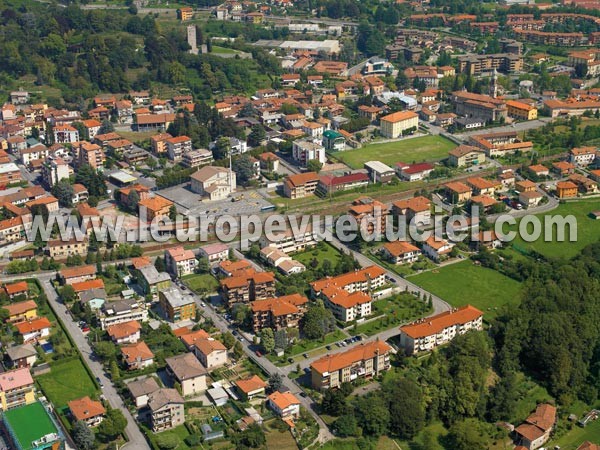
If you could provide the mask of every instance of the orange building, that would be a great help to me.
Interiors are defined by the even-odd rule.
[[[578,188],[576,184],[570,181],[565,181],[563,182],[558,182],[556,186],[557,194],[558,198],[562,199],[567,198],[572,198],[576,197],[578,192]]]

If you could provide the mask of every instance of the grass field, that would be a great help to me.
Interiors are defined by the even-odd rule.
[[[52,364],[51,372],[37,377],[37,381],[40,385],[44,393],[53,404],[58,408],[66,406],[67,402],[87,395],[93,397],[97,391],[93,381],[79,359]]]
[[[584,441],[590,441],[593,443],[600,443],[600,420],[591,422],[584,428],[574,424],[571,430],[557,439],[551,440],[547,446],[547,448],[554,448],[554,446],[560,446],[561,450],[576,450]]]
[[[560,216],[574,215],[577,221],[577,238],[575,242],[558,242],[554,232],[551,240],[547,242],[543,239],[538,240],[530,243],[518,238],[513,243],[526,250],[534,250],[547,257],[554,258],[571,258],[575,256],[586,246],[592,243],[597,242],[600,238],[600,221],[591,219],[588,215],[591,211],[600,209],[598,198],[594,200],[584,200],[562,204],[552,211],[536,216],[544,223],[544,215],[549,216],[562,215]],[[564,234],[568,237],[568,233]]]
[[[219,285],[217,280],[213,276],[209,274],[193,274],[182,277],[182,281],[188,288],[197,293],[208,293],[216,291]]]
[[[268,449],[287,450],[296,450],[298,447],[296,443],[289,430],[281,431],[273,429],[266,433],[266,444]]]
[[[505,305],[515,305],[519,303],[520,283],[493,270],[475,265],[469,259],[435,270],[409,277],[410,281],[431,292],[454,306],[459,306],[470,304],[482,310],[487,318],[496,316],[499,308]]]
[[[237,50],[225,47],[217,46],[212,45],[212,53],[231,54],[239,53]]]
[[[314,248],[293,255],[293,259],[302,263],[308,268],[312,268],[311,263],[315,258],[319,265],[314,268],[320,268],[325,260],[330,260],[332,267],[335,267],[341,256],[340,251],[325,242],[322,242]]]
[[[355,169],[362,169],[364,162],[375,160],[380,161],[392,167],[398,162],[412,163],[413,161],[417,162],[438,160],[447,157],[448,151],[456,147],[456,144],[442,137],[436,136],[425,136],[423,137],[411,138],[399,141],[368,145],[362,148],[346,151],[333,153],[332,156],[340,160]]]
[[[428,308],[426,303],[417,299],[415,296],[405,293],[400,294],[373,302],[373,315],[381,316],[381,319],[377,319],[357,326],[356,330],[352,330],[352,334],[364,334],[368,336],[375,334],[387,329],[401,325],[403,323],[409,322],[423,316],[427,312]]]
[[[29,405],[19,408],[8,410],[4,414],[11,425],[16,437],[22,448],[31,448],[31,443],[36,440],[48,434],[55,433],[58,431],[47,413],[41,403],[36,402]]]

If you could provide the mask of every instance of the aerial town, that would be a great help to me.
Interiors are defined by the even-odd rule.
[[[250,449],[373,450],[600,450],[600,0],[246,0],[119,0],[59,1],[4,0],[0,8],[0,450],[246,450]],[[292,220],[317,216],[355,222],[360,232],[355,239],[321,238],[315,223],[299,229]],[[242,231],[217,220],[250,216],[269,226],[275,217],[289,217],[281,233],[245,238]],[[211,220],[202,239],[180,240],[180,232],[196,232],[196,218]],[[121,232],[113,239],[100,223],[119,223]]]

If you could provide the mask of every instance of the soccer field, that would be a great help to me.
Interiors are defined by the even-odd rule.
[[[449,140],[439,136],[425,136],[423,137],[411,138],[398,141],[378,144],[373,144],[357,149],[333,153],[332,156],[348,165],[352,168],[357,169],[363,168],[364,162],[375,160],[380,161],[392,167],[398,162],[410,163],[415,162],[432,161],[446,158],[449,151],[456,147],[456,144]]]

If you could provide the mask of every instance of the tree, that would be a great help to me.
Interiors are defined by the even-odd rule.
[[[319,160],[315,159],[310,159],[312,160],[308,160],[306,166],[308,171],[317,173],[321,170],[323,165]]]
[[[358,423],[363,430],[364,434],[376,437],[383,435],[387,432],[390,419],[390,414],[387,403],[382,397],[380,393],[375,393],[362,397],[358,397],[354,403],[355,411]]]
[[[110,366],[110,374],[112,382],[117,381],[121,378],[120,370],[116,361],[117,360],[112,360]]]
[[[251,131],[248,136],[247,141],[248,145],[252,147],[259,147],[266,138],[266,132],[262,124],[257,124],[252,126]]]
[[[172,450],[178,447],[180,443],[180,439],[178,436],[171,434],[160,434],[156,436],[156,443],[160,449],[165,450]]]
[[[337,389],[328,389],[324,394],[321,403],[321,408],[323,412],[329,415],[338,416],[345,412],[347,409],[346,399],[344,394],[341,390]]]
[[[59,203],[62,207],[72,207],[72,201],[74,194],[74,190],[68,179],[62,179],[56,184],[52,188],[52,194],[58,199]]]
[[[107,411],[106,418],[102,422],[98,428],[99,434],[108,440],[112,440],[119,435],[123,433],[127,425],[127,421],[120,409],[110,409]]]
[[[60,289],[60,296],[64,304],[65,303],[69,303],[73,302],[76,298],[76,293],[74,289],[71,285],[66,285]]]
[[[216,142],[214,147],[212,151],[213,152],[213,156],[215,160],[221,160],[227,158],[230,150],[230,141],[228,137],[220,137]]]
[[[283,379],[279,373],[275,372],[275,373],[271,375],[268,381],[271,391],[276,391],[280,389],[283,383]]]
[[[233,347],[236,341],[235,338],[231,332],[227,332],[221,335],[221,341],[229,351]]]
[[[166,265],[163,257],[158,256],[155,261],[154,265],[158,272],[165,272],[166,270]]]
[[[196,271],[199,273],[208,273],[210,270],[210,265],[207,257],[201,257],[198,259],[198,263]]]
[[[451,448],[455,450],[464,450],[483,449],[487,447],[484,434],[483,436],[472,421],[461,421],[456,423],[449,429],[448,440],[452,443]]]
[[[103,120],[97,134],[104,134],[112,132],[116,131],[115,130],[113,123],[106,119],[104,120]]]
[[[240,433],[237,433],[232,436],[232,440],[236,445],[237,449],[254,448],[260,448],[265,446],[266,442],[266,437],[261,427],[257,424],[253,422],[247,429]]]
[[[333,330],[335,326],[335,319],[329,309],[325,308],[322,302],[314,305],[310,305],[302,320],[301,327],[304,336],[309,339],[322,339],[325,335]]]
[[[488,413],[491,421],[508,420],[513,416],[517,403],[518,396],[517,387],[517,381],[514,372],[510,372],[504,376],[494,385],[490,391],[490,396],[488,402]]]
[[[112,342],[106,341],[100,341],[94,344],[94,352],[100,359],[105,360],[111,359],[115,357],[117,351],[116,347]]]
[[[137,211],[138,205],[140,201],[140,197],[139,194],[136,189],[131,189],[128,195],[127,196],[127,208],[131,211]]]
[[[333,422],[332,427],[336,435],[337,436],[341,437],[356,436],[358,433],[358,426],[356,418],[353,414],[346,414],[341,416]]]
[[[71,434],[76,444],[78,449],[85,450],[91,450],[95,448],[95,435],[93,431],[87,425],[84,421],[78,420],[74,425]]]
[[[406,378],[402,378],[386,385],[385,393],[385,397],[390,400],[389,404],[390,418],[390,431],[402,439],[409,440],[413,438],[425,425],[425,417],[424,400],[419,386],[413,381]]]
[[[270,353],[274,350],[275,346],[274,334],[272,329],[267,327],[262,329],[260,335],[261,340],[261,344],[266,353]]]
[[[236,341],[233,348],[233,352],[234,356],[236,359],[240,359],[243,356],[244,352],[242,344],[238,341]]]
[[[175,221],[177,217],[177,209],[175,205],[171,205],[171,206],[169,209],[169,216],[170,220]]]
[[[233,170],[236,174],[236,181],[240,184],[246,186],[250,180],[254,178],[256,174],[255,170],[254,165],[249,155],[245,154],[235,159],[232,165]]]

